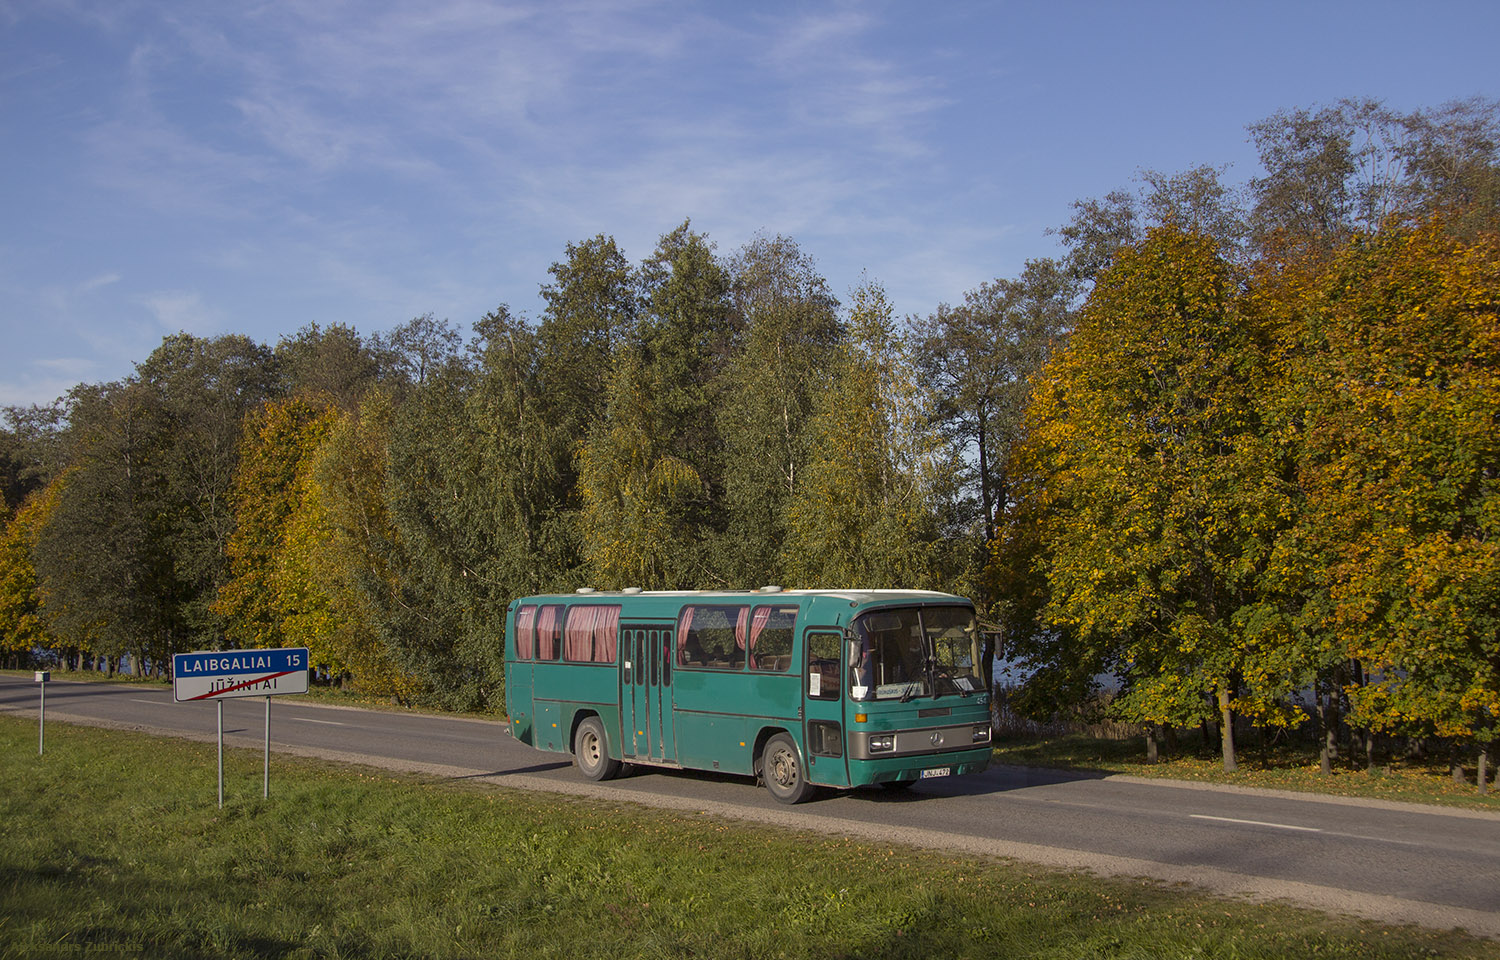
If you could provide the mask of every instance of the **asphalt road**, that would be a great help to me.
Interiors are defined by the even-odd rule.
[[[1327,911],[1439,927],[1463,927],[1476,934],[1500,938],[1500,816],[1388,802],[1317,799],[1271,791],[1204,787],[1002,766],[978,776],[927,781],[900,795],[876,791],[835,792],[793,809],[778,804],[746,778],[645,769],[602,785],[582,780],[566,756],[535,751],[509,737],[504,723],[314,705],[293,696],[272,702],[272,750],[492,782],[500,785],[574,793],[814,830],[1020,859],[1054,866],[1188,883],[1227,895],[1289,900]],[[217,735],[214,703],[175,704],[169,688],[53,681],[47,691],[47,721],[94,723],[211,740]],[[225,702],[226,743],[259,747],[264,738],[265,700],[244,699]],[[20,677],[0,676],[0,711],[36,718],[37,685]]]

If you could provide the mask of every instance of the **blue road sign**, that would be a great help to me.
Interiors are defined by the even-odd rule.
[[[256,650],[207,651],[173,655],[174,697],[178,702],[307,693],[309,678],[309,648],[285,648]]]

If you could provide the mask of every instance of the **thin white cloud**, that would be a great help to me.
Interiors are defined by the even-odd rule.
[[[219,327],[221,318],[220,313],[206,306],[199,293],[191,291],[165,291],[143,297],[142,304],[155,319],[158,326],[166,333],[181,331],[202,335],[213,332]]]
[[[116,284],[123,278],[119,272],[107,272],[90,278],[79,285],[78,290],[83,294]]]

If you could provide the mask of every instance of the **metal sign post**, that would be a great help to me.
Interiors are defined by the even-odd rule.
[[[269,777],[271,696],[266,696],[265,713],[264,765],[263,779],[263,798],[269,798]]]
[[[39,717],[39,756],[44,755],[45,704],[45,693],[46,685],[50,680],[50,671],[35,671],[35,680],[39,687],[40,694]]]
[[[271,696],[306,693],[309,688],[309,648],[286,648],[259,650],[210,651],[174,655],[173,660],[174,699],[178,702],[216,700],[218,707],[218,779],[219,807],[223,807],[223,700],[260,696],[266,697],[263,797],[269,798],[270,722]]]

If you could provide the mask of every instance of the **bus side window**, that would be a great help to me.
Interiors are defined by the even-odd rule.
[[[535,646],[535,624],[537,609],[536,605],[523,605],[517,612],[515,621],[516,627],[515,636],[516,656],[517,660],[532,660]]]
[[[560,605],[545,605],[540,608],[537,621],[537,660],[557,660],[561,652],[561,647],[564,606]]]
[[[810,633],[806,635],[807,657],[806,691],[809,697],[816,699],[836,699],[840,696],[841,664],[841,635],[837,633]]]
[[[750,651],[750,669],[765,671],[787,671],[792,669],[793,638],[798,607],[785,607],[757,606],[754,610],[750,620],[748,647]]]
[[[745,667],[749,622],[749,608],[744,606],[716,605],[685,606],[679,616],[676,632],[677,638],[677,664],[681,667],[701,667],[723,670],[741,670]]]

